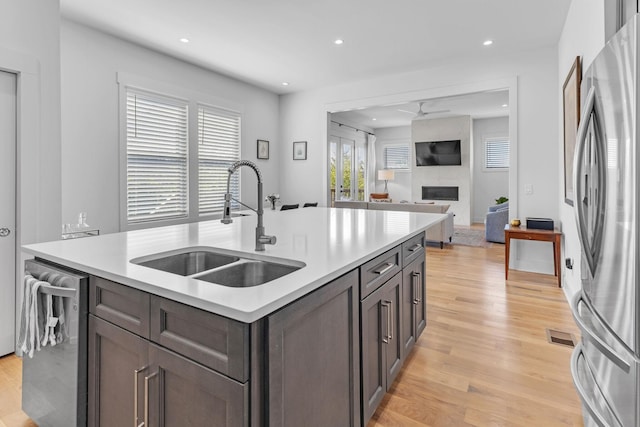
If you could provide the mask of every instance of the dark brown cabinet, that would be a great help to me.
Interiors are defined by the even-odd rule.
[[[402,291],[402,332],[403,354],[403,360],[414,345],[426,326],[425,276],[425,259],[423,250],[422,255],[403,268]]]
[[[362,380],[362,405],[364,425],[370,419],[389,387],[395,379],[401,368],[403,344],[401,338],[401,321],[402,275],[398,273],[364,299],[361,304]]]
[[[101,427],[140,426],[249,426],[249,361],[248,350],[249,326],[223,317],[139,291],[104,279],[92,277],[90,281],[89,356],[88,400],[89,426]]]
[[[268,366],[269,426],[359,426],[360,422],[359,317],[359,288],[358,273],[356,269],[273,314],[268,317]]]
[[[356,427],[367,423],[400,371],[407,354],[426,325],[425,285],[424,234],[419,234],[252,324],[243,323],[98,277],[90,277],[90,307],[88,363],[88,410],[90,427],[153,426],[290,426],[311,425]]]

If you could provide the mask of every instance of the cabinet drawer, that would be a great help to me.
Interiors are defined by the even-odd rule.
[[[161,345],[228,376],[242,382],[248,381],[249,375],[249,325],[173,301],[153,295],[151,295],[151,316],[150,339]]]
[[[360,268],[360,298],[363,299],[372,292],[401,270],[401,246],[392,249],[364,264]]]
[[[145,338],[149,338],[149,295],[145,292],[95,276],[90,276],[90,312],[98,317],[108,321],[127,330]]]
[[[403,267],[409,264],[420,256],[424,256],[425,234],[421,233],[418,235],[413,237],[402,244]]]

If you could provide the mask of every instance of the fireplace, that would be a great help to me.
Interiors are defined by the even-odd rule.
[[[458,201],[459,197],[458,193],[459,187],[455,186],[422,186],[422,200],[433,200],[454,201]]]

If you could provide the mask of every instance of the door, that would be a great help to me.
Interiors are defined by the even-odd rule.
[[[387,329],[388,333],[387,336],[385,349],[386,367],[386,381],[388,390],[399,373],[402,366],[403,346],[401,333],[402,329],[401,325],[402,321],[402,274],[398,273],[383,286],[385,293],[383,299],[383,303],[387,309],[387,320],[388,324]]]
[[[0,202],[0,255],[0,356],[14,352],[15,344],[15,307],[17,306],[15,297],[16,283],[15,265],[16,261],[15,221],[16,205],[15,189],[16,159],[16,78],[15,74],[0,71]]]
[[[330,184],[332,197],[332,201],[337,200],[354,200],[352,191],[354,185],[352,173],[353,169],[355,146],[355,141],[345,138],[335,136],[331,136],[330,141]]]
[[[426,306],[424,298],[425,290],[424,274],[425,268],[425,258],[424,251],[420,250],[421,255],[403,269],[402,294],[403,301],[402,306],[402,332],[403,354],[403,359],[407,356],[420,335],[426,327]]]

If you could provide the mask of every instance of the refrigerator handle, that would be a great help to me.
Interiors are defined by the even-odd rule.
[[[571,305],[571,311],[576,322],[583,334],[583,340],[586,336],[596,347],[602,353],[621,369],[628,373],[630,372],[631,367],[629,363],[621,357],[587,325],[581,317],[578,306],[583,299],[582,291],[579,291],[572,300]]]
[[[595,408],[591,400],[588,396],[596,392],[601,393],[596,383],[586,385],[591,389],[593,389],[590,394],[580,380],[580,368],[578,365],[580,357],[584,358],[582,344],[578,344],[572,354],[570,367],[574,385],[583,404],[583,406],[590,415],[592,419],[596,422],[599,427],[612,427]],[[584,360],[584,369],[591,378],[593,378],[593,374],[591,372],[586,360]],[[616,421],[618,426],[623,426],[614,414],[611,412],[612,417]]]
[[[594,86],[591,86],[587,95],[576,138],[576,147],[573,162],[573,182],[575,202],[574,207],[579,239],[592,276],[595,275],[597,259],[601,250],[606,191],[606,184],[604,178],[606,174],[605,153],[604,147],[605,141],[599,120],[596,102],[596,91]],[[590,120],[592,115],[595,135],[595,161],[597,168],[596,182],[594,184],[594,177],[590,176],[589,186],[596,185],[592,194],[585,194],[587,183],[582,183],[583,166]],[[594,220],[593,241],[590,241],[588,234],[585,210],[587,204],[595,205],[596,210]]]

